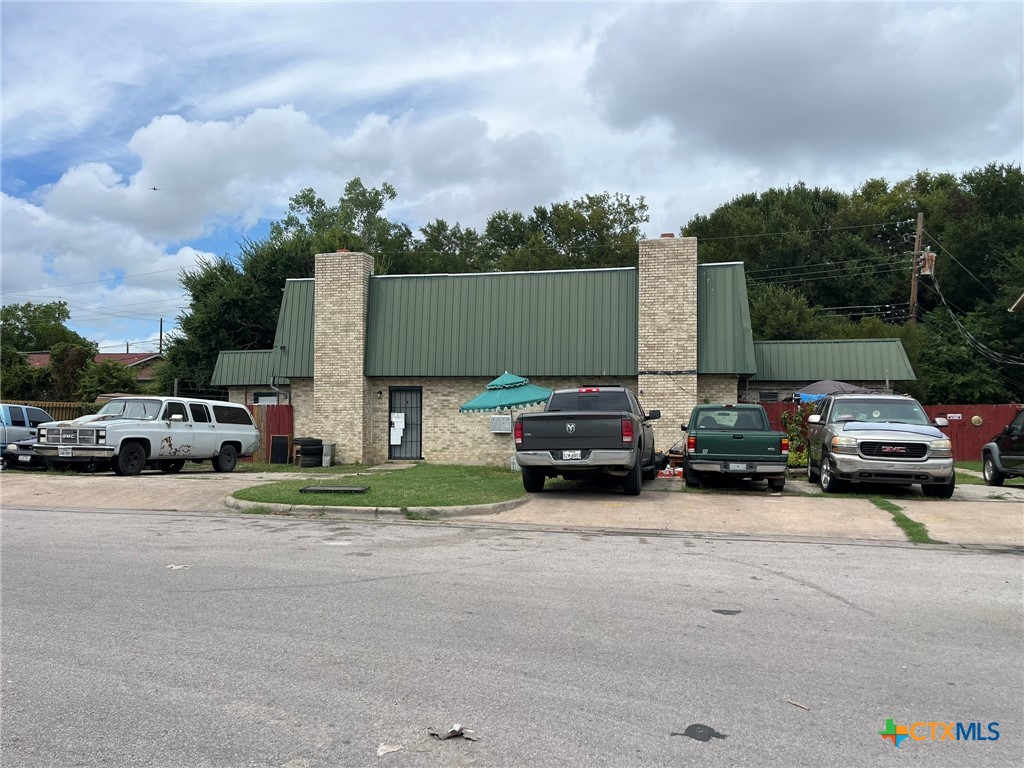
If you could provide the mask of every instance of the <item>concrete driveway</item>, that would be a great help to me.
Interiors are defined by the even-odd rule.
[[[791,479],[783,495],[768,493],[762,484],[750,483],[738,488],[684,492],[682,480],[660,479],[647,483],[640,497],[625,497],[620,489],[571,484],[551,485],[542,493],[528,497],[522,505],[493,514],[448,518],[451,522],[572,528],[701,533],[727,535],[903,542],[907,539],[888,513],[878,508],[866,497],[827,497],[799,479]],[[173,476],[149,471],[134,477],[120,477],[109,474],[83,475],[5,470],[0,476],[0,506],[7,508],[156,512],[225,513],[224,499],[241,488],[303,476],[299,474],[265,473],[217,473],[199,465]],[[883,487],[880,494],[895,501],[911,519],[924,523],[934,539],[956,544],[1024,547],[1024,491],[1020,489],[993,489],[982,486],[960,486],[956,490],[1001,497],[989,500],[937,501]]]

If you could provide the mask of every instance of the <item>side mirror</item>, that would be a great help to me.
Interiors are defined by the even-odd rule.
[[[821,422],[821,414],[813,414],[809,416],[807,420],[809,424],[816,424]]]
[[[647,420],[655,420],[660,419],[661,415],[660,410],[651,410],[647,415]]]
[[[949,425],[947,418],[943,417],[936,417],[934,421],[935,426],[942,427],[948,427]]]
[[[180,422],[184,421],[184,417],[180,414],[172,414],[169,419],[169,421],[174,422]]]
[[[688,424],[684,423],[682,423],[680,429],[681,427],[681,431],[687,432],[688,430]]]

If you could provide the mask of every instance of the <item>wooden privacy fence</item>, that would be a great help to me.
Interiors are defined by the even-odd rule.
[[[293,426],[293,409],[291,405],[263,405],[252,404],[248,406],[260,435],[260,447],[258,452],[254,457],[265,463],[271,463],[271,452],[275,436],[279,443],[282,437],[287,443],[285,451],[286,455],[290,455],[290,442],[292,438]]]
[[[5,404],[25,405],[39,408],[50,414],[55,420],[60,421],[70,420],[85,415],[95,413],[101,406],[95,403],[73,402],[45,401],[4,400]]]
[[[942,417],[949,419],[949,427],[941,430],[949,435],[953,445],[954,459],[958,461],[981,461],[981,447],[988,442],[1010,422],[1022,406],[1010,404],[1000,405],[981,404],[977,405],[931,405],[923,407],[931,419]],[[762,403],[767,413],[773,429],[782,430],[781,418],[783,413],[794,412],[799,404],[791,403]]]

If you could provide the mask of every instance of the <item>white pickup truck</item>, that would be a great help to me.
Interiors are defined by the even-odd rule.
[[[40,425],[35,450],[47,460],[48,466],[57,467],[78,463],[93,463],[99,466],[109,466],[117,475],[136,475],[149,465],[169,474],[179,472],[187,461],[199,462],[210,459],[215,472],[232,472],[239,457],[251,456],[259,446],[259,434],[246,407],[235,403],[187,398],[141,397],[117,397],[104,404],[98,413],[64,422],[52,422]]]

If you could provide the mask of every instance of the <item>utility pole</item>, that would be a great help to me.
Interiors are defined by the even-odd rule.
[[[161,316],[160,321],[159,329],[160,327],[159,336],[159,352],[162,356],[163,338],[163,319]]]
[[[909,307],[911,325],[916,326],[917,297],[918,293],[918,279],[920,267],[924,221],[924,216],[923,212],[918,212],[917,217],[916,233],[913,259],[912,274]]]
[[[126,354],[130,353],[129,344],[128,340],[127,342],[126,340]]]

